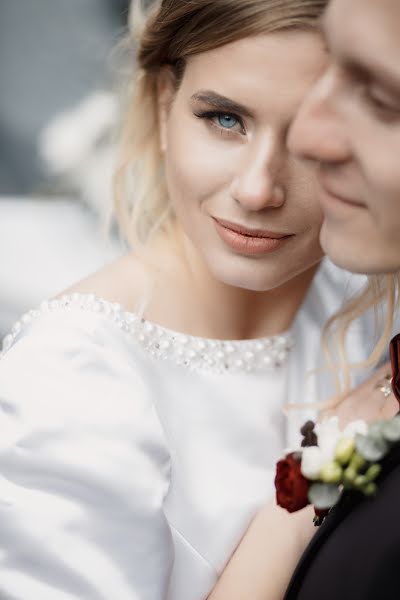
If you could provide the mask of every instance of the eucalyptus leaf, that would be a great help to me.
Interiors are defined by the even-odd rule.
[[[400,441],[400,416],[396,416],[391,420],[385,423],[383,427],[383,437],[390,442],[396,442]]]
[[[356,443],[356,449],[367,461],[371,462],[375,462],[383,458],[388,451],[389,447],[387,442],[383,439],[370,437],[369,434],[365,436],[358,434],[355,439]]]
[[[384,438],[384,427],[386,423],[384,420],[379,420],[369,425],[368,430],[367,436],[375,440],[380,440]]]
[[[308,493],[308,497],[311,503],[318,509],[323,510],[328,509],[334,505],[340,499],[341,491],[338,485],[319,483],[315,483],[310,486]]]

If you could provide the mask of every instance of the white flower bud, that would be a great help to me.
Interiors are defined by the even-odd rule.
[[[319,423],[316,429],[318,440],[318,445],[321,450],[324,460],[324,462],[330,462],[334,460],[336,446],[341,435],[339,427],[339,422],[337,416]]]
[[[314,480],[318,478],[320,471],[322,467],[325,462],[323,455],[319,447],[315,446],[311,446],[303,449],[302,456],[301,467],[301,471],[302,475],[308,479]]]

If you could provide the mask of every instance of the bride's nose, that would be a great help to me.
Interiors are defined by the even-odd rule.
[[[278,141],[270,138],[263,138],[252,142],[244,151],[238,170],[232,181],[231,192],[232,197],[246,209],[252,211],[258,211],[270,207],[280,208],[285,200],[284,190],[280,181],[284,161],[286,157],[286,147]]]

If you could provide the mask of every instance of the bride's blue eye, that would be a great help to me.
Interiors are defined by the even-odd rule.
[[[240,117],[232,113],[226,113],[218,111],[203,111],[199,112],[193,112],[197,118],[208,120],[211,125],[222,133],[224,132],[228,133],[233,132],[245,134],[245,128],[243,123]]]
[[[229,129],[233,128],[238,123],[238,119],[232,115],[230,114],[218,114],[220,115],[216,115],[216,121],[217,119],[219,125],[224,128]]]

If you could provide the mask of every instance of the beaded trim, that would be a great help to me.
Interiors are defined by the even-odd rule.
[[[228,341],[203,338],[178,333],[140,318],[135,314],[124,310],[121,305],[108,302],[93,295],[75,294],[43,302],[38,310],[32,310],[23,315],[13,326],[10,334],[4,338],[0,359],[10,349],[25,326],[45,313],[60,310],[78,309],[103,314],[116,323],[119,328],[132,336],[146,352],[157,359],[170,360],[189,369],[203,369],[217,373],[230,372],[252,372],[269,370],[283,366],[286,362],[294,341],[291,333],[257,339]]]

